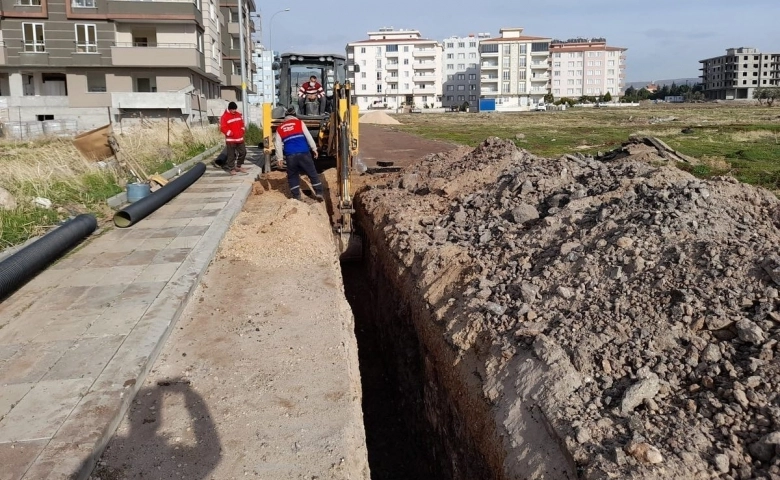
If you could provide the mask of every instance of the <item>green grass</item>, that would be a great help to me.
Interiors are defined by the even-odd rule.
[[[91,169],[81,174],[58,177],[44,182],[34,177],[26,177],[6,187],[17,197],[18,208],[11,210],[0,210],[0,249],[19,244],[34,236],[42,234],[61,220],[71,215],[86,213],[95,214],[100,221],[110,218],[112,212],[105,202],[109,198],[123,191],[126,179],[123,174],[111,169],[101,170]],[[196,141],[192,143],[172,145],[172,155],[166,159],[156,156],[140,159],[148,173],[161,173],[203,152],[214,145]],[[51,146],[51,141],[43,140],[38,144],[32,143],[13,146],[26,152]],[[52,201],[53,209],[46,209],[35,206],[30,200],[36,197],[43,197]]]
[[[687,171],[704,178],[716,175],[729,174],[744,182],[765,187],[777,193],[780,188],[780,108],[710,104],[692,104],[688,105],[656,105],[631,108],[571,109],[565,111],[541,112],[460,114],[456,113],[403,115],[396,116],[403,124],[394,128],[428,138],[475,146],[491,135],[512,140],[520,147],[540,156],[551,157],[577,152],[588,154],[608,151],[618,147],[633,133],[656,136],[684,154],[701,159],[702,165],[684,167]],[[683,128],[690,128],[693,132],[682,134]]]

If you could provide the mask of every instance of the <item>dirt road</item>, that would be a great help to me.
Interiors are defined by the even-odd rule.
[[[360,157],[369,167],[375,166],[377,161],[393,161],[395,166],[405,167],[426,154],[449,151],[458,146],[447,142],[426,139],[394,130],[390,127],[366,124],[360,124]]]

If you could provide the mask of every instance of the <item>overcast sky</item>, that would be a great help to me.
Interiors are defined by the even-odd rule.
[[[752,46],[764,51],[780,52],[780,0],[656,0],[652,1],[576,0],[541,1],[479,0],[343,0],[332,4],[315,2],[316,8],[306,8],[306,2],[256,0],[258,10],[262,13],[263,41],[268,45],[269,35],[273,35],[271,47],[275,50],[284,51],[343,53],[347,43],[368,38],[366,33],[384,26],[420,30],[423,36],[441,41],[448,36],[484,32],[497,36],[500,27],[525,27],[525,34],[563,39],[575,37],[606,37],[609,46],[627,47],[627,81],[645,81],[698,76],[698,60],[724,54],[727,47]],[[292,10],[274,16],[272,30],[268,25],[274,13],[285,8]]]

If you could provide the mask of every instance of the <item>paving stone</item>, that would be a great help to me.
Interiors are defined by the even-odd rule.
[[[193,250],[190,248],[167,248],[160,251],[156,257],[154,258],[153,263],[159,264],[164,263],[179,263],[183,261],[189,254]]]
[[[29,343],[23,345],[15,355],[0,366],[0,383],[4,389],[6,385],[38,382],[69,348],[75,341],[63,340],[51,342]]]
[[[73,379],[83,378],[95,380],[113,356],[124,339],[125,335],[106,336],[82,338],[61,357],[41,381]]]
[[[139,228],[153,228],[176,227],[183,227],[187,226],[190,222],[190,218],[174,219],[167,219],[148,218],[133,226]]]
[[[214,217],[218,215],[221,211],[221,209],[205,209],[201,211],[200,210],[199,215],[201,217]]]
[[[12,319],[4,328],[0,329],[0,344],[23,344],[31,341],[37,336],[41,334],[46,325],[53,317],[53,312],[40,312],[28,311]]]
[[[0,443],[0,465],[3,465],[0,469],[0,480],[19,480],[22,474],[27,471],[44,448],[48,444],[49,440],[37,440],[39,441],[10,443]]]
[[[110,268],[106,276],[101,279],[99,283],[101,285],[109,285],[128,284],[132,283],[137,276],[144,270],[145,265],[125,265],[123,266],[117,266]]]
[[[39,440],[45,438],[51,438],[93,383],[93,379],[68,379],[70,380],[40,381],[31,390],[10,412],[0,423],[0,442]]]
[[[74,477],[74,472],[79,472],[85,477],[75,477],[76,478],[87,478],[93,460],[90,455],[95,448],[95,444],[81,444],[73,442],[50,442],[35,460],[26,473],[24,479],[70,479]]]
[[[146,268],[139,276],[136,280],[136,282],[165,282],[169,281],[180,265],[180,263],[163,263],[159,264],[149,264]]]
[[[65,257],[61,259],[52,265],[47,268],[47,270],[70,269],[79,269],[85,266],[92,260],[91,256],[76,253]]]
[[[149,250],[137,250],[125,256],[117,265],[120,266],[144,266],[149,265],[160,251],[160,249],[151,249]]]
[[[209,227],[210,226],[203,225],[199,226],[188,226],[181,232],[181,236],[185,237],[190,236],[201,236],[206,233]]]
[[[175,236],[171,237],[159,238],[150,238],[144,241],[144,242],[137,246],[136,250],[148,250],[155,249],[160,250],[164,248],[172,241]]]
[[[67,285],[71,287],[90,286],[97,284],[108,274],[109,268],[107,267],[103,267],[93,268],[85,267],[74,271],[67,278]]]
[[[63,311],[67,309],[83,294],[91,287],[85,286],[62,286],[48,291],[45,296],[37,296],[29,307],[25,313],[40,312]]]
[[[208,217],[203,217],[193,218],[189,225],[190,226],[206,226],[211,225],[214,221],[214,216],[210,216]]]
[[[202,239],[201,235],[186,236],[187,229],[192,227],[187,227],[180,236],[176,237],[168,246],[168,248],[187,248],[191,249]]]
[[[135,228],[135,225],[128,228],[128,231],[122,241],[127,242],[133,240],[144,240],[150,237],[151,234],[154,230],[147,229],[143,228]],[[143,222],[142,220],[139,224]]]
[[[206,209],[220,209],[224,208],[227,204],[227,200],[223,202],[214,202],[206,203],[203,208]]]
[[[39,292],[54,287],[56,287],[63,283],[67,278],[67,283],[70,284],[70,277],[74,275],[78,271],[73,268],[61,268],[63,269],[51,270],[43,270],[47,273],[40,272],[30,281],[23,287],[28,291],[35,291]]]
[[[87,266],[93,268],[108,267],[112,267],[118,265],[124,257],[128,256],[128,252],[124,251],[119,252],[104,252],[100,254],[95,256],[93,259]]]
[[[32,381],[31,383],[16,384],[10,385],[4,385],[0,390],[0,419],[4,418],[35,385]]]
[[[165,227],[163,228],[151,230],[151,235],[150,233],[149,238],[173,238],[179,235],[186,227]]]
[[[118,301],[122,293],[128,286],[128,284],[121,284],[119,285],[108,285],[92,287],[88,289],[72,304],[70,308],[87,313],[101,313],[106,309]]]
[[[40,334],[32,340],[36,342],[47,342],[65,340],[75,340],[84,335],[93,323],[99,318],[99,314],[84,315],[83,313],[71,310],[67,310],[56,315],[45,325]]]

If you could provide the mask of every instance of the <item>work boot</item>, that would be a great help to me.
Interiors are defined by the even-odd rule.
[[[324,202],[324,198],[323,195],[319,194],[315,194],[315,199],[319,202]]]

